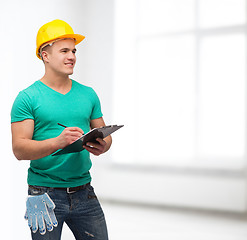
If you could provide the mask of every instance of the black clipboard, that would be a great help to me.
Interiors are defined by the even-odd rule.
[[[70,153],[79,152],[83,150],[84,150],[83,145],[84,145],[88,142],[97,142],[96,139],[96,138],[100,138],[104,139],[106,137],[124,126],[125,125],[111,125],[102,127],[98,128],[95,128],[93,129],[71,144],[62,149],[59,150],[53,154],[51,155],[54,156]]]

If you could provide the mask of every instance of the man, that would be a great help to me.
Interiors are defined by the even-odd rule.
[[[75,34],[70,26],[62,20],[55,20],[42,26],[37,35],[37,44],[36,53],[37,57],[43,60],[45,68],[45,75],[29,87],[19,93],[13,105],[11,113],[11,123],[13,152],[18,160],[31,160],[28,172],[28,182],[29,186],[28,193],[26,218],[31,229],[32,239],[48,239],[57,240],[61,238],[62,227],[64,222],[69,226],[77,240],[85,239],[104,240],[108,239],[104,215],[90,182],[91,182],[90,169],[92,164],[89,155],[91,153],[97,156],[104,153],[110,148],[112,140],[110,135],[104,139],[97,138],[97,143],[88,143],[81,152],[52,156],[52,153],[69,145],[93,128],[105,126],[98,97],[92,88],[83,85],[69,78],[73,71],[76,61],[76,45],[82,41],[85,37],[79,34]],[[58,123],[66,125],[66,129],[62,127]]]

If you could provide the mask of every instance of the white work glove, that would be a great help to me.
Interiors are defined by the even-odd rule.
[[[47,193],[40,195],[29,195],[26,202],[26,208],[25,219],[28,220],[28,224],[31,229],[32,229],[33,233],[36,233],[39,227],[39,231],[43,236],[46,232],[46,227],[48,231],[52,231],[54,226],[55,228],[58,224],[54,211],[55,207],[55,205]]]

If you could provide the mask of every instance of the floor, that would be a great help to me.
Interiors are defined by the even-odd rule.
[[[114,203],[109,203],[103,202],[102,207],[104,210],[107,222],[109,235],[109,240],[148,240],[152,239],[159,240],[226,240],[247,240],[247,216],[239,216],[235,214],[225,214],[204,212],[172,209],[167,209],[151,208],[129,205],[122,205]],[[68,228],[64,227],[62,236],[62,240],[69,240],[73,239],[72,234]]]

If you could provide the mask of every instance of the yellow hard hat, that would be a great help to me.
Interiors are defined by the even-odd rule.
[[[36,54],[39,59],[41,59],[40,53],[40,49],[45,43],[49,43],[53,41],[58,39],[71,38],[75,39],[75,44],[77,44],[81,42],[85,37],[85,36],[78,34],[74,34],[74,32],[70,25],[64,21],[60,20],[57,19],[47,23],[42,26],[39,30],[36,39]]]

